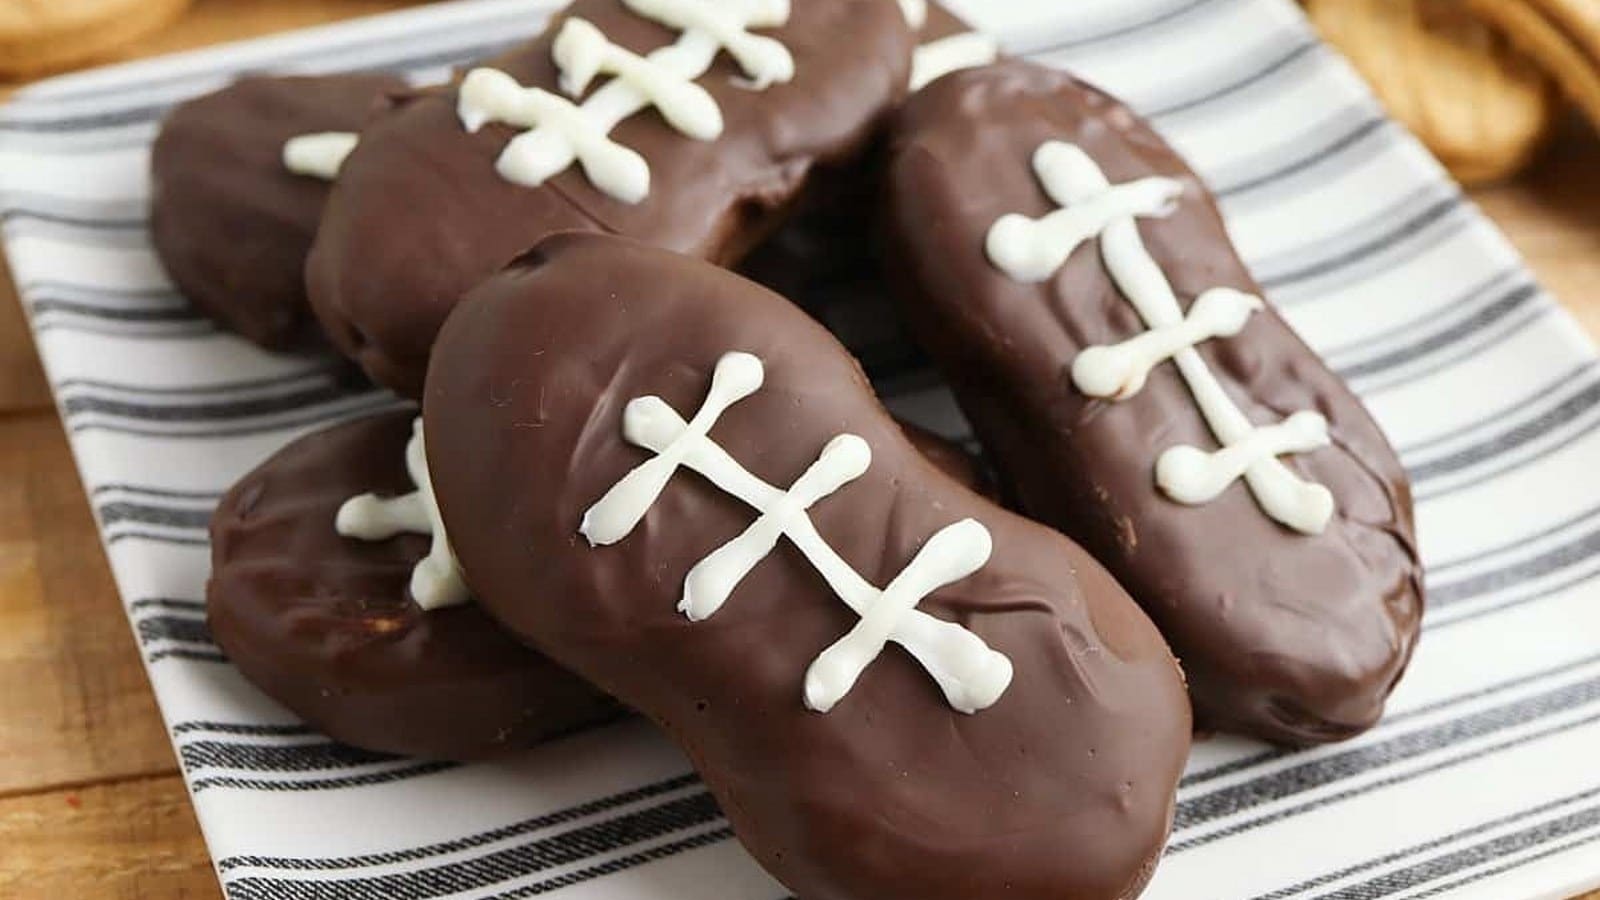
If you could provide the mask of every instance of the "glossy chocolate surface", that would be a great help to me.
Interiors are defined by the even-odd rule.
[[[378,382],[412,396],[420,392],[434,335],[460,295],[545,236],[563,230],[609,231],[726,265],[740,258],[788,213],[814,167],[837,165],[859,153],[887,110],[904,94],[913,38],[895,0],[839,0],[827,3],[794,3],[787,26],[757,32],[783,41],[795,59],[795,79],[756,92],[743,84],[742,72],[724,53],[698,82],[721,107],[725,129],[716,141],[696,141],[677,132],[652,108],[629,117],[610,133],[615,141],[640,153],[651,166],[651,192],[633,206],[599,192],[576,164],[535,189],[512,183],[495,172],[495,159],[517,130],[494,123],[470,135],[457,117],[454,87],[414,94],[367,134],[341,174],[306,272],[313,305],[331,338]],[[611,41],[642,54],[673,42],[680,33],[632,13],[618,0],[578,0],[557,17],[543,36],[483,65],[505,70],[521,84],[560,91],[550,48],[565,16],[580,16],[600,28]]]
[[[879,404],[858,365],[828,333],[789,302],[723,269],[617,238],[579,234],[555,236],[470,294],[441,332],[425,396],[427,450],[441,507],[469,581],[486,607],[517,634],[656,721],[686,751],[753,855],[795,893],[810,900],[964,900],[989,896],[1036,900],[1133,897],[1144,884],[1163,844],[1192,725],[1179,670],[1153,626],[1100,566],[1061,534],[1016,516],[961,486],[925,460]],[[858,621],[787,541],[760,561],[714,616],[695,624],[675,610],[688,568],[750,525],[756,514],[691,471],[679,469],[631,535],[611,546],[591,547],[578,530],[585,510],[649,455],[622,440],[622,409],[634,396],[657,395],[685,417],[700,407],[716,360],[736,349],[764,360],[765,386],[721,415],[709,436],[754,474],[775,485],[790,485],[836,434],[859,434],[873,450],[871,468],[809,510],[820,536],[868,581],[882,587],[942,526],[973,516],[993,535],[993,555],[982,569],[922,600],[919,610],[967,627],[1012,660],[1016,677],[995,705],[970,716],[952,710],[927,674],[894,644],[886,648],[831,713],[809,712],[801,697],[810,660]]]
[[[427,553],[429,538],[411,534],[375,543],[345,538],[335,532],[334,517],[346,498],[371,490],[387,497],[412,490],[402,461],[415,413],[399,411],[353,421],[300,438],[247,475],[222,500],[212,522],[213,574],[207,590],[210,630],[236,666],[261,689],[331,737],[370,750],[451,759],[477,759],[517,749],[621,714],[614,701],[512,638],[475,604],[424,612],[411,600],[407,588],[412,566]]]
[[[1111,282],[1094,238],[1084,242],[1053,277],[1040,284],[1019,283],[991,264],[984,250],[988,228],[1007,212],[1038,217],[1055,209],[1035,178],[1029,159],[1046,140],[1074,142],[1098,162],[1113,185],[1157,173],[1181,180],[1186,190],[1172,215],[1138,219],[1139,232],[1185,307],[1199,292],[1218,286],[1260,293],[1235,253],[1209,193],[1173,150],[1121,103],[1067,75],[1021,62],[1006,62],[941,78],[909,101],[896,121],[889,173],[893,276],[905,318],[952,385],[1000,475],[1026,512],[1077,539],[1103,562],[1155,620],[1185,667],[1201,725],[1294,744],[1349,738],[1375,723],[1417,640],[1423,593],[1408,483],[1396,456],[1360,402],[1272,310],[1256,313],[1239,336],[1203,342],[1198,351],[1243,411],[1260,425],[1302,410],[1318,410],[1331,422],[1332,448],[1283,458],[1292,469],[1332,490],[1338,510],[1322,536],[1294,534],[1268,518],[1240,482],[1205,506],[1179,506],[1158,490],[1152,473],[1159,452],[1180,442],[1209,450],[1218,446],[1185,383],[1170,362],[1156,367],[1142,391],[1121,402],[1094,401],[1078,391],[1067,372],[1085,346],[1117,343],[1145,330],[1137,312]]]
[[[151,238],[163,264],[176,286],[198,309],[224,327],[268,349],[286,349],[307,342],[316,332],[306,297],[303,270],[329,190],[325,180],[291,173],[282,162],[283,145],[290,138],[308,133],[360,130],[385,93],[405,89],[402,79],[379,73],[310,77],[245,77],[226,88],[179,105],[166,119],[153,146],[151,158],[152,191]]]

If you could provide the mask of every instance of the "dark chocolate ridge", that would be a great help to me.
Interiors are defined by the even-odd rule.
[[[1108,278],[1095,240],[1084,242],[1054,277],[1040,286],[1018,283],[990,263],[983,247],[988,227],[1005,212],[1039,216],[1055,208],[1037,184],[1029,160],[1046,139],[1081,144],[1115,183],[1153,174],[1178,178],[1186,190],[1174,215],[1139,220],[1141,235],[1184,303],[1212,286],[1261,292],[1233,251],[1215,205],[1198,178],[1154,132],[1121,103],[1067,75],[1023,62],[1005,62],[941,79],[908,102],[896,121],[890,176],[890,237],[903,314],[949,380],[980,439],[1026,512],[1080,540],[1105,563],[1157,622],[1183,662],[1202,725],[1295,744],[1347,738],[1375,723],[1416,642],[1423,597],[1408,481],[1382,433],[1352,393],[1271,309],[1256,314],[1238,337],[1202,343],[1199,352],[1248,416],[1262,424],[1308,408],[1331,421],[1332,448],[1285,459],[1291,468],[1333,490],[1339,511],[1322,536],[1295,535],[1268,519],[1244,486],[1236,484],[1208,506],[1183,507],[1162,496],[1152,478],[1157,454],[1173,444],[1217,446],[1184,383],[1169,363],[1158,367],[1140,393],[1116,404],[1088,399],[1066,377],[1072,358],[1087,345],[1114,343],[1144,330],[1137,314]]]

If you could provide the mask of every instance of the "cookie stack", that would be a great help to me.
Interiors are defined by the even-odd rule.
[[[219,323],[270,349],[325,341],[420,409],[360,419],[299,439],[239,480],[214,515],[209,617],[218,643],[260,688],[333,737],[370,749],[454,759],[493,757],[629,712],[649,718],[684,749],[750,853],[800,897],[821,898],[1133,898],[1149,878],[1170,828],[1175,790],[1196,724],[1299,745],[1347,738],[1373,725],[1415,647],[1422,597],[1408,486],[1395,455],[1357,399],[1269,308],[1233,250],[1210,194],[1174,151],[1118,100],[1063,73],[997,57],[993,41],[915,0],[575,0],[533,41],[422,88],[380,76],[252,77],[174,110],[152,152],[154,241],[175,283]],[[847,282],[934,360],[972,422],[986,461],[889,417],[851,351],[806,311],[809,290]]]
[[[1349,57],[1391,114],[1413,131],[1461,182],[1472,184],[1502,179],[1521,170],[1549,137],[1569,101],[1600,126],[1600,7],[1589,0],[1304,0],[1307,12],[1323,36]]]

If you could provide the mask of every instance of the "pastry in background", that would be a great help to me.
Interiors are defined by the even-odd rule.
[[[191,4],[191,0],[12,0],[0,3],[0,77],[31,77],[91,62],[110,54],[122,46],[154,32],[175,21]]]
[[[1504,33],[1514,45],[1538,63],[1596,126],[1600,128],[1600,4],[1592,0],[1464,0],[1468,8]]]
[[[1459,0],[1306,0],[1307,13],[1323,37],[1343,53],[1368,83],[1390,114],[1417,136],[1461,183],[1474,184],[1504,178],[1520,170],[1544,143],[1561,110],[1560,98],[1544,71]],[[1600,83],[1596,84],[1597,105],[1600,109]],[[1492,0],[1478,6],[1502,5]],[[1504,6],[1521,5],[1512,0]]]

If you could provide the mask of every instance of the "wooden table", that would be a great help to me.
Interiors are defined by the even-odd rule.
[[[98,542],[95,526],[7,274],[0,267],[0,896],[12,900],[218,898],[220,894],[166,735]],[[1476,192],[1477,198],[1528,258],[1543,281],[1596,334],[1600,334],[1600,172],[1600,142],[1576,122],[1534,170],[1512,184]],[[130,49],[128,56],[149,55],[398,7],[405,0],[202,0],[177,28]]]

